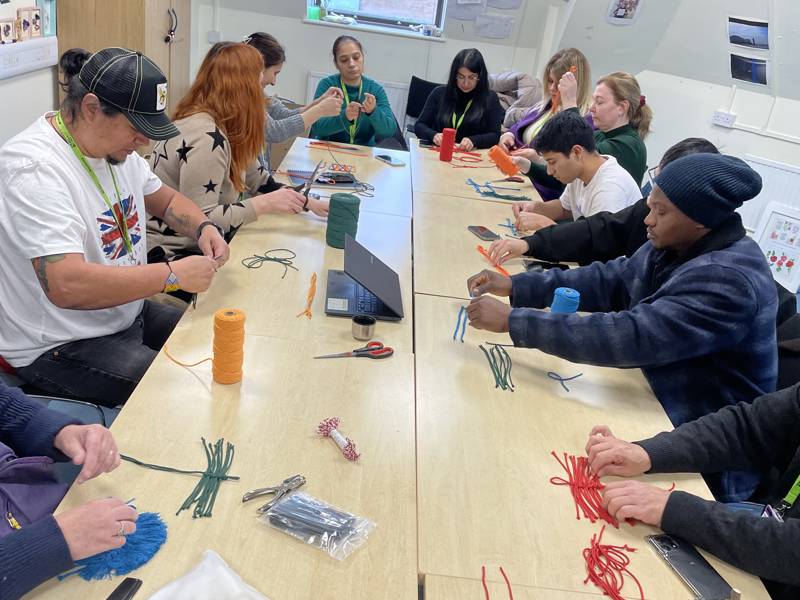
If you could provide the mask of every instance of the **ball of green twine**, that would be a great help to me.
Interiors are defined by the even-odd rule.
[[[333,193],[330,199],[328,219],[326,234],[326,242],[329,246],[340,249],[343,249],[345,245],[345,235],[348,234],[354,238],[356,237],[359,214],[360,199],[357,195],[346,193]]]

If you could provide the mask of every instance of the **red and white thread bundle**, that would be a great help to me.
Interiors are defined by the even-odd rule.
[[[607,595],[614,600],[623,600],[622,591],[624,587],[626,575],[633,579],[639,591],[639,599],[644,600],[643,588],[638,580],[629,570],[630,559],[626,552],[632,553],[637,550],[626,545],[621,546],[605,545],[600,542],[606,525],[603,525],[599,534],[593,535],[590,546],[584,549],[582,553],[586,564],[587,574],[584,584],[590,581]]]
[[[567,479],[560,477],[551,477],[550,482],[555,485],[568,485],[575,503],[576,520],[580,520],[580,512],[593,523],[600,519],[618,529],[619,523],[603,508],[601,492],[604,486],[598,477],[589,471],[588,458],[583,456],[579,457],[568,455],[565,451],[563,462],[553,450],[552,455],[564,469],[567,475]]]
[[[341,434],[338,430],[340,424],[340,420],[337,416],[323,420],[318,427],[318,432],[320,436],[332,438],[342,451],[343,456],[347,459],[355,462],[361,455],[357,453],[355,443],[351,440]]]

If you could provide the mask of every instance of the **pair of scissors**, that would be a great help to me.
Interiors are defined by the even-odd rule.
[[[306,483],[306,478],[299,474],[288,478],[276,486],[256,489],[245,493],[242,498],[243,503],[260,496],[274,494],[274,498],[257,509],[257,512],[262,513],[267,511],[286,495],[300,487]]]
[[[295,191],[302,192],[307,201],[310,190],[316,181],[318,175],[324,165],[324,161],[320,160],[313,171],[308,181],[293,187]]]
[[[365,357],[373,359],[383,359],[392,356],[394,351],[393,348],[384,346],[381,342],[374,341],[369,343],[364,347],[355,349],[351,351],[313,357],[316,359],[345,357]]]

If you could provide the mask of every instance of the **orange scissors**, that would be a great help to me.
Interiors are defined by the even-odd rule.
[[[372,341],[365,346],[351,351],[313,357],[316,359],[345,357],[365,357],[373,359],[383,359],[392,356],[394,351],[393,348],[384,346],[382,342]]]

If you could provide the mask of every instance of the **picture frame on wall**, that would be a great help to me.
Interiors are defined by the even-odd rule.
[[[15,43],[17,39],[16,30],[17,32],[17,19],[13,18],[8,18],[0,20],[0,43],[7,44]]]
[[[762,86],[769,86],[769,64],[768,59],[752,57],[731,53],[730,56],[730,69],[732,78],[747,83]]]
[[[775,280],[793,293],[800,287],[800,210],[773,201],[768,204],[759,222],[754,238],[763,252]]]
[[[606,21],[615,25],[632,25],[637,19],[640,13],[643,0],[610,0],[606,16]]]
[[[756,50],[769,50],[769,25],[768,21],[730,16],[728,18],[728,39],[729,43],[735,45]]]
[[[43,36],[47,37],[56,35],[57,18],[56,9],[56,0],[37,0],[37,5],[40,9],[41,13],[42,32]]]

